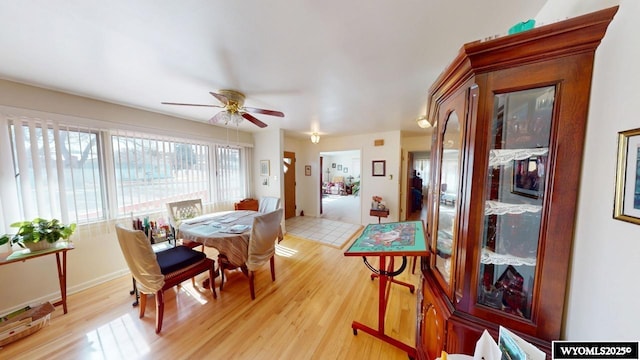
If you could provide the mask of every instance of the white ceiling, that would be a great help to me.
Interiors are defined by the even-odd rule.
[[[535,17],[547,0],[373,0],[369,1],[255,0],[217,1],[207,0],[112,0],[108,1],[82,0],[2,0],[0,6],[0,77],[6,79],[203,122],[207,121],[220,109],[161,105],[162,101],[209,104],[220,104],[207,92],[222,89],[234,89],[247,94],[245,105],[282,111],[285,118],[255,115],[271,128],[282,128],[290,136],[307,136],[315,131],[324,136],[346,135],[391,130],[419,131],[414,120],[425,112],[427,89],[464,43],[504,33],[515,23]],[[245,121],[240,128],[249,131],[264,131]]]

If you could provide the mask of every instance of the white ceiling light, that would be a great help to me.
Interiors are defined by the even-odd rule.
[[[314,132],[311,136],[310,138],[312,143],[314,144],[318,144],[320,140],[320,138],[319,134]]]
[[[217,114],[211,119],[212,122],[222,124],[226,126],[230,124],[237,126],[243,121],[243,118],[238,112],[222,111]]]
[[[421,116],[416,120],[419,127],[422,128],[427,128],[431,127],[431,125],[427,119],[427,117],[425,116]]]

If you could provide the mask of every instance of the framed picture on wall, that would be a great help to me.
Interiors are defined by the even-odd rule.
[[[339,164],[337,166],[337,171],[342,171],[342,166],[343,165]]]
[[[263,176],[269,176],[270,172],[270,167],[269,160],[261,160],[260,163],[260,175]]]
[[[614,204],[614,219],[640,224],[640,129],[623,131],[618,133],[618,147]]]
[[[386,165],[386,161],[384,160],[376,160],[372,161],[372,176],[384,176],[386,175],[386,171],[385,167]]]
[[[344,167],[343,170],[344,173],[348,173],[348,168],[346,167]]]
[[[305,176],[311,176],[311,166],[309,165],[305,165]]]
[[[336,163],[332,163],[332,168],[336,168]]]

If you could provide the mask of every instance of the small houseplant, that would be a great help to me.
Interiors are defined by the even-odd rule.
[[[76,228],[76,224],[64,225],[57,219],[48,220],[40,218],[35,218],[34,220],[18,222],[10,225],[11,227],[18,228],[17,234],[11,235],[6,234],[0,237],[0,246],[8,242],[12,245],[17,244],[23,248],[27,247],[31,249],[43,249],[49,247],[60,239],[67,239],[72,235]]]

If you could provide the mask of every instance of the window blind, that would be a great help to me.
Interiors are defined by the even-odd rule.
[[[100,133],[97,129],[65,126],[49,120],[22,118],[8,118],[9,136],[12,146],[16,196],[13,200],[18,220],[28,220],[38,217],[59,219],[64,223],[76,222],[81,223],[103,219],[105,215],[103,192],[103,184],[101,178],[101,159],[98,149],[98,140]],[[6,210],[7,204],[2,203]]]

